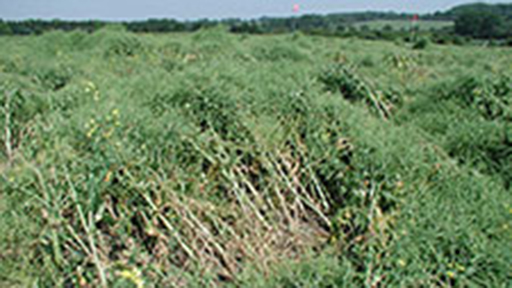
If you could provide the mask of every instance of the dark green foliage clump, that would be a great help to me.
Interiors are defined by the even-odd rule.
[[[144,52],[147,49],[141,39],[134,34],[124,31],[124,28],[116,26],[112,26],[103,29],[93,34],[86,45],[93,49],[101,49],[103,54],[107,57],[119,56],[126,57],[134,56]]]
[[[394,91],[385,91],[377,90],[368,83],[361,79],[359,77],[355,69],[344,64],[337,64],[329,67],[322,72],[318,79],[325,87],[326,91],[341,93],[342,97],[350,101],[359,101],[368,105],[370,109],[378,113],[380,116],[385,118],[390,116],[391,112],[399,106],[402,101],[400,96]]]
[[[298,47],[291,44],[286,43],[274,43],[270,45],[263,45],[257,46],[254,50],[253,54],[255,58],[261,61],[280,61],[284,60],[293,61],[303,61],[308,59],[308,56],[303,53]]]
[[[204,131],[212,129],[221,136],[235,141],[244,139],[248,136],[243,134],[244,127],[239,122],[240,117],[235,98],[231,99],[215,88],[208,88],[204,90],[188,91],[178,91],[168,99],[172,105],[176,105],[193,121]]]
[[[73,73],[69,68],[63,67],[42,67],[35,71],[34,72],[34,81],[49,90],[55,91],[59,90],[63,88],[71,81]]]
[[[487,174],[500,176],[506,186],[510,186],[512,182],[511,166],[512,160],[512,128],[511,124],[512,114],[512,88],[510,78],[505,76],[490,78],[470,76],[468,77],[461,77],[442,85],[429,94],[429,98],[420,98],[408,106],[408,119],[416,118],[419,126],[440,139],[449,155],[458,159],[461,163],[474,167]]]
[[[198,31],[193,34],[192,39],[192,43],[193,51],[202,56],[212,56],[226,54],[228,50],[231,52],[236,51],[237,42],[233,40],[235,40],[235,36],[229,33],[224,26],[217,26],[217,27],[205,28]]]
[[[493,120],[512,121],[512,79],[506,76],[502,76],[495,79],[483,79],[480,77],[470,77],[462,79],[451,85],[453,88],[442,89],[440,93],[444,94],[443,98],[450,100],[455,100],[462,107],[466,109],[471,109],[479,112],[485,119]]]
[[[412,48],[416,50],[421,50],[426,49],[429,45],[429,40],[427,38],[423,37],[419,39],[414,43]]]
[[[323,72],[319,77],[320,82],[324,84],[326,89],[331,92],[338,92],[342,94],[345,99],[352,100],[364,100],[365,98],[364,84],[358,79],[355,72],[350,68],[345,65],[339,64],[341,65],[334,65]]]
[[[140,52],[144,51],[144,47],[138,38],[134,36],[129,36],[127,35],[122,37],[114,37],[106,40],[107,45],[105,52],[107,56],[133,56]]]

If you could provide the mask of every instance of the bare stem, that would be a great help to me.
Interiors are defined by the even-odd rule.
[[[5,95],[4,113],[5,115],[5,140],[4,138],[6,154],[8,159],[9,164],[12,163],[12,144],[11,140],[12,136],[10,128],[11,116],[10,110],[10,106],[11,96],[16,92],[8,93],[6,90]]]

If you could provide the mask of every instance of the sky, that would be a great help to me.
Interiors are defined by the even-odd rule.
[[[205,18],[255,18],[263,16],[285,16],[292,15],[294,3],[300,5],[300,14],[317,13],[324,14],[329,13],[372,10],[383,11],[412,12],[422,13],[448,9],[456,5],[477,1],[475,0],[327,0],[141,0],[0,0],[0,18],[9,20],[33,18],[42,19],[66,19],[79,20],[90,19],[113,20],[136,20],[152,18],[173,18],[181,20]],[[504,2],[508,3],[512,1],[483,1],[478,2]]]

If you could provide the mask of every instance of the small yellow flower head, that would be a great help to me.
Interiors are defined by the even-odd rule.
[[[401,258],[398,262],[398,265],[401,267],[405,267],[406,266],[406,262],[402,259]]]
[[[88,81],[87,84],[87,86],[93,89],[96,89],[96,87],[94,83],[90,81]]]
[[[510,214],[512,214],[512,208],[510,208],[509,211]]]
[[[89,121],[91,125],[95,124],[96,123],[94,119],[90,119],[90,121]]]
[[[454,279],[456,275],[453,271],[449,271],[446,273],[448,277],[453,279],[453,277]]]
[[[118,109],[114,109],[112,112],[112,115],[116,117],[120,115],[118,114],[120,113]]]
[[[120,121],[116,121],[115,124],[115,126],[120,127],[118,126],[122,126],[121,125]]]
[[[105,139],[109,139],[112,135],[114,131],[112,130],[111,130],[107,132],[103,134],[103,135]]]
[[[141,288],[144,287],[144,282],[141,276],[141,272],[137,269],[132,269],[134,270],[124,270],[119,273],[120,276],[132,282],[137,288]]]
[[[97,129],[96,127],[92,127],[87,133],[87,138],[92,138],[93,134],[95,133]]]
[[[8,182],[12,184],[13,183],[15,182],[15,178],[11,176],[10,178],[9,176]]]

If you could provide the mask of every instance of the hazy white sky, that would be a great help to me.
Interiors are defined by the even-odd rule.
[[[282,16],[292,14],[292,8],[294,4],[300,4],[302,13],[327,13],[368,10],[423,12],[432,12],[438,10],[444,10],[456,5],[476,1],[466,0],[142,0],[8,0],[0,0],[0,18],[9,19],[41,18],[50,19],[54,18],[67,19],[103,19],[110,20],[133,19],[160,18],[194,19],[201,18],[226,18],[230,17],[251,18],[265,15],[270,16]],[[482,2],[512,2],[512,1],[479,1]]]

